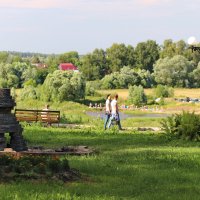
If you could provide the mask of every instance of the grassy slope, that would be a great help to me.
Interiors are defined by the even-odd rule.
[[[58,147],[66,145],[88,145],[96,149],[100,152],[96,155],[85,157],[78,157],[72,156],[68,157],[70,162],[70,166],[80,170],[86,176],[83,180],[76,182],[65,184],[52,181],[45,182],[45,181],[40,182],[28,181],[16,183],[0,184],[0,199],[52,199],[146,199],[199,199],[200,191],[200,176],[199,172],[200,166],[200,154],[199,143],[194,143],[177,140],[170,140],[161,134],[144,133],[132,132],[134,133],[126,132],[117,133],[111,131],[106,133],[101,131],[60,129],[56,128],[26,127],[24,135],[28,141],[29,145],[44,145],[47,147]]]

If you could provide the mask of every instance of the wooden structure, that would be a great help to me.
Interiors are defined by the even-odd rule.
[[[14,101],[10,95],[10,89],[0,89],[0,151],[3,151],[7,146],[7,145],[5,137],[5,133],[9,133],[10,137],[10,142],[8,146],[9,146],[14,150],[18,152],[18,151],[22,151],[27,150],[27,147],[23,138],[22,133],[23,129],[19,123],[16,119],[15,115],[11,113],[11,111],[14,107],[16,105]]]
[[[43,122],[49,124],[55,123],[59,123],[60,119],[60,111],[44,110],[33,110],[19,109],[15,109],[15,115],[17,119],[17,121],[34,122]]]

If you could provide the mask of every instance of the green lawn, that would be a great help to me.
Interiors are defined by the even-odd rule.
[[[197,142],[190,142],[174,139],[170,139],[164,135],[156,133],[126,132],[119,132],[115,130],[107,131],[86,129],[82,130],[55,128],[45,128],[35,126],[31,127],[25,127],[24,134],[29,146],[34,145],[42,145],[48,147],[60,147],[68,145],[87,145],[94,148],[99,152],[92,156],[68,156],[70,166],[79,170],[83,175],[82,180],[69,183],[55,182],[54,180],[44,181],[26,181],[6,183],[0,185],[0,199],[7,200],[30,199],[28,200],[37,199],[92,199],[153,199],[199,199],[200,193],[200,144]]]

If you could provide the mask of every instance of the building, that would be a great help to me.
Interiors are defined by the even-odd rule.
[[[58,68],[61,70],[66,71],[73,71],[78,72],[79,71],[77,67],[71,63],[61,63]]]

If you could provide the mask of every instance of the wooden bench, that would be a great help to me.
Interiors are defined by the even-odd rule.
[[[17,121],[24,122],[43,122],[51,125],[53,123],[58,123],[59,125],[60,117],[60,111],[46,110],[35,110],[19,109],[15,109],[15,114]]]

